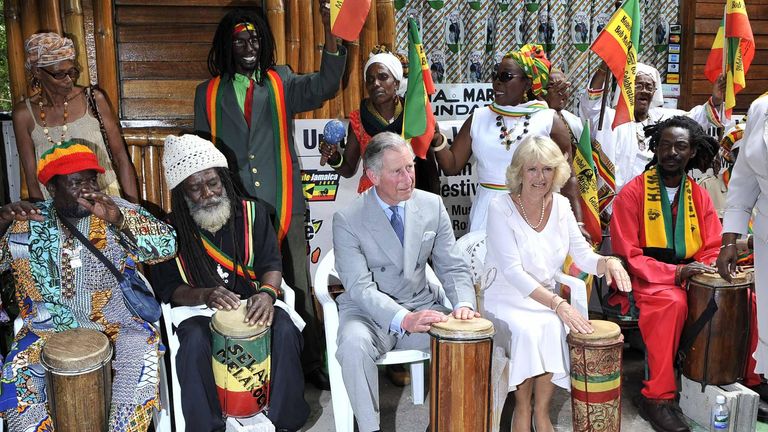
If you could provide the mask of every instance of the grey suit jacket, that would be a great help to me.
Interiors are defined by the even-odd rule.
[[[222,92],[221,123],[218,127],[217,145],[226,155],[231,170],[237,172],[239,181],[247,195],[262,202],[274,214],[276,203],[276,189],[280,181],[277,170],[278,164],[274,141],[272,114],[269,101],[269,91],[265,85],[255,87],[253,98],[250,132],[240,108],[229,75],[223,75],[220,91]],[[303,215],[306,209],[300,177],[300,166],[294,142],[292,117],[297,113],[319,108],[325,100],[332,98],[339,89],[346,62],[346,50],[341,45],[337,56],[324,51],[319,73],[296,75],[286,66],[274,66],[284,83],[285,103],[289,124],[289,137],[293,176],[293,196],[292,213]],[[197,86],[194,105],[194,129],[198,133],[209,138],[211,132],[206,109],[206,92],[210,79]]]
[[[394,316],[403,308],[412,311],[422,309],[439,302],[438,295],[429,288],[426,281],[425,267],[430,256],[435,271],[453,305],[463,302],[475,305],[475,296],[468,263],[460,256],[452,252],[455,239],[448,214],[440,197],[417,189],[405,204],[405,226],[404,245],[401,245],[384,212],[380,206],[371,188],[355,200],[351,206],[335,213],[333,221],[333,238],[336,268],[346,291],[338,298],[341,314],[347,308],[355,307],[368,314],[383,331],[387,332]]]

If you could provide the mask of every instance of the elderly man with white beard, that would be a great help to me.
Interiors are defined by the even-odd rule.
[[[211,142],[193,135],[168,136],[165,141],[163,165],[172,203],[171,222],[178,231],[178,259],[153,268],[159,295],[163,301],[185,306],[202,305],[221,310],[235,310],[242,300],[246,302],[246,319],[249,325],[269,325],[272,331],[270,402],[267,416],[279,431],[296,431],[303,425],[309,415],[309,407],[304,398],[304,382],[300,359],[303,342],[301,334],[284,310],[273,306],[279,296],[282,277],[280,255],[275,234],[266,211],[259,203],[243,198],[235,191],[224,156]],[[176,330],[181,344],[176,357],[179,382],[183,394],[182,407],[188,431],[220,431],[225,427],[212,371],[210,317],[197,316],[184,320]]]

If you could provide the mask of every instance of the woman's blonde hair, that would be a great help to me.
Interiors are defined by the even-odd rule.
[[[548,137],[528,135],[520,144],[513,154],[512,160],[506,171],[506,185],[508,190],[513,194],[519,194],[521,190],[523,177],[522,172],[523,166],[538,163],[554,168],[555,172],[552,187],[552,192],[558,192],[570,177],[571,172],[571,168],[565,156],[557,144]]]

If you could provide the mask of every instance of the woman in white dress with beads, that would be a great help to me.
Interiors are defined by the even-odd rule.
[[[479,183],[470,213],[470,231],[485,230],[488,205],[494,196],[505,193],[504,173],[518,144],[527,136],[550,136],[570,158],[571,153],[570,142],[567,126],[544,101],[535,99],[543,94],[547,85],[550,65],[541,46],[528,44],[516,51],[507,53],[492,75],[494,102],[486,107],[477,108],[465,122],[449,148],[445,142],[433,148],[439,167],[448,175],[456,175],[462,171],[473,153],[477,156],[476,170]],[[578,189],[574,179],[564,189],[564,194],[573,198],[573,203],[577,202]],[[580,220],[581,208],[575,205]]]
[[[581,233],[568,200],[557,192],[570,176],[570,165],[558,146],[548,137],[528,136],[518,147],[506,172],[506,190],[493,197],[488,208],[485,307],[486,317],[494,322],[496,343],[505,349],[509,360],[509,391],[515,391],[513,431],[530,431],[532,414],[537,431],[553,431],[548,409],[555,385],[570,390],[569,357],[565,338],[568,331],[591,334],[592,328],[589,322],[555,292],[554,274],[563,266],[567,253],[571,255],[579,268],[591,274],[606,275],[609,284],[615,281],[619,290],[630,291],[629,277],[617,258],[596,254]]]

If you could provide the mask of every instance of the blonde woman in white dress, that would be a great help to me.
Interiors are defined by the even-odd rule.
[[[533,136],[523,140],[515,152],[506,174],[508,193],[494,197],[488,208],[486,274],[495,276],[486,281],[485,306],[487,317],[493,321],[497,330],[496,342],[505,349],[510,360],[509,371],[510,390],[515,392],[513,431],[531,431],[531,416],[537,431],[553,431],[549,413],[550,402],[555,385],[570,390],[568,353],[565,338],[568,331],[590,334],[593,330],[589,322],[555,292],[554,275],[562,266],[568,253],[582,270],[592,274],[605,275],[609,283],[615,282],[620,290],[627,291],[631,289],[628,275],[617,258],[596,254],[582,235],[568,200],[557,192],[570,176],[570,166],[557,145],[550,138]]]

